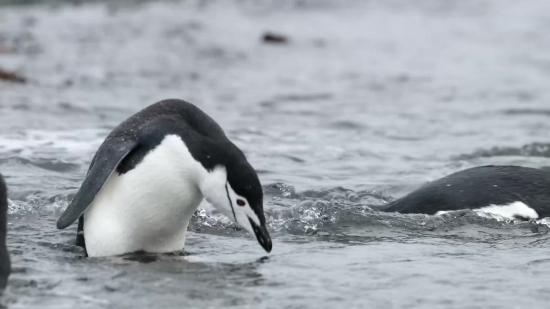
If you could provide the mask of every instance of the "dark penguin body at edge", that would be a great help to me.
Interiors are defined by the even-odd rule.
[[[169,246],[174,249],[185,242],[185,231],[191,215],[204,197],[223,213],[251,232],[266,251],[271,251],[271,241],[266,228],[263,206],[263,191],[255,170],[249,164],[241,150],[230,141],[217,123],[193,104],[178,99],[170,99],[153,104],[132,116],[115,128],[100,147],[92,161],[87,175],[80,189],[67,209],[58,221],[57,228],[64,229],[78,219],[77,245],[84,247],[90,255],[89,239],[95,238],[98,256],[131,252],[129,248],[148,251],[142,244],[150,245],[150,252],[165,252]],[[177,232],[173,223],[170,231],[164,224],[166,219],[182,223]],[[109,239],[109,232],[99,231],[104,229],[113,231],[114,236]],[[94,227],[90,228],[86,220],[93,220]],[[160,247],[155,244],[166,240],[167,244]],[[142,226],[154,221],[157,226]],[[128,240],[112,240],[117,236]],[[121,194],[126,194],[126,199],[121,199]],[[173,217],[167,211],[175,212]]]
[[[11,270],[11,267],[9,255],[6,245],[7,223],[7,190],[5,182],[1,174],[0,175],[0,290],[4,289],[7,284],[7,280]]]
[[[460,171],[424,185],[411,193],[379,209],[387,212],[435,214],[439,212],[453,211],[465,209],[479,210],[495,214],[504,214],[510,218],[523,219],[532,219],[550,217],[550,173],[539,169],[515,166],[481,166]]]

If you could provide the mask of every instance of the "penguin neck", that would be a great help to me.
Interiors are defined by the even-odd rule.
[[[227,199],[227,194],[225,190],[225,186],[227,182],[227,174],[225,166],[217,165],[214,169],[203,174],[199,182],[199,189],[208,202],[215,205],[223,200]]]

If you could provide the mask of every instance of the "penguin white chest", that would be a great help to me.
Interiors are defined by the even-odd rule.
[[[84,235],[88,256],[101,256],[114,255],[143,250],[149,252],[170,252],[183,250],[188,222],[204,197],[196,184],[202,166],[193,158],[179,136],[167,135],[159,145],[149,152],[135,168],[121,175],[114,171],[84,214]]]

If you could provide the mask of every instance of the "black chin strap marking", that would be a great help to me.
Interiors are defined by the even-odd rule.
[[[228,185],[226,181],[225,190],[226,188],[227,197],[229,201],[232,211],[233,214],[235,219],[235,222],[238,224],[232,203],[232,201],[229,194],[228,187]]]

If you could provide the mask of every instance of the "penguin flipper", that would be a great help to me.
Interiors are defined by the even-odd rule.
[[[57,222],[57,229],[63,229],[69,226],[78,219],[92,202],[103,186],[109,177],[116,169],[120,162],[133,150],[137,148],[138,142],[134,140],[119,138],[108,138],[100,147],[94,159],[87,175],[81,187],[70,204],[61,216]]]

